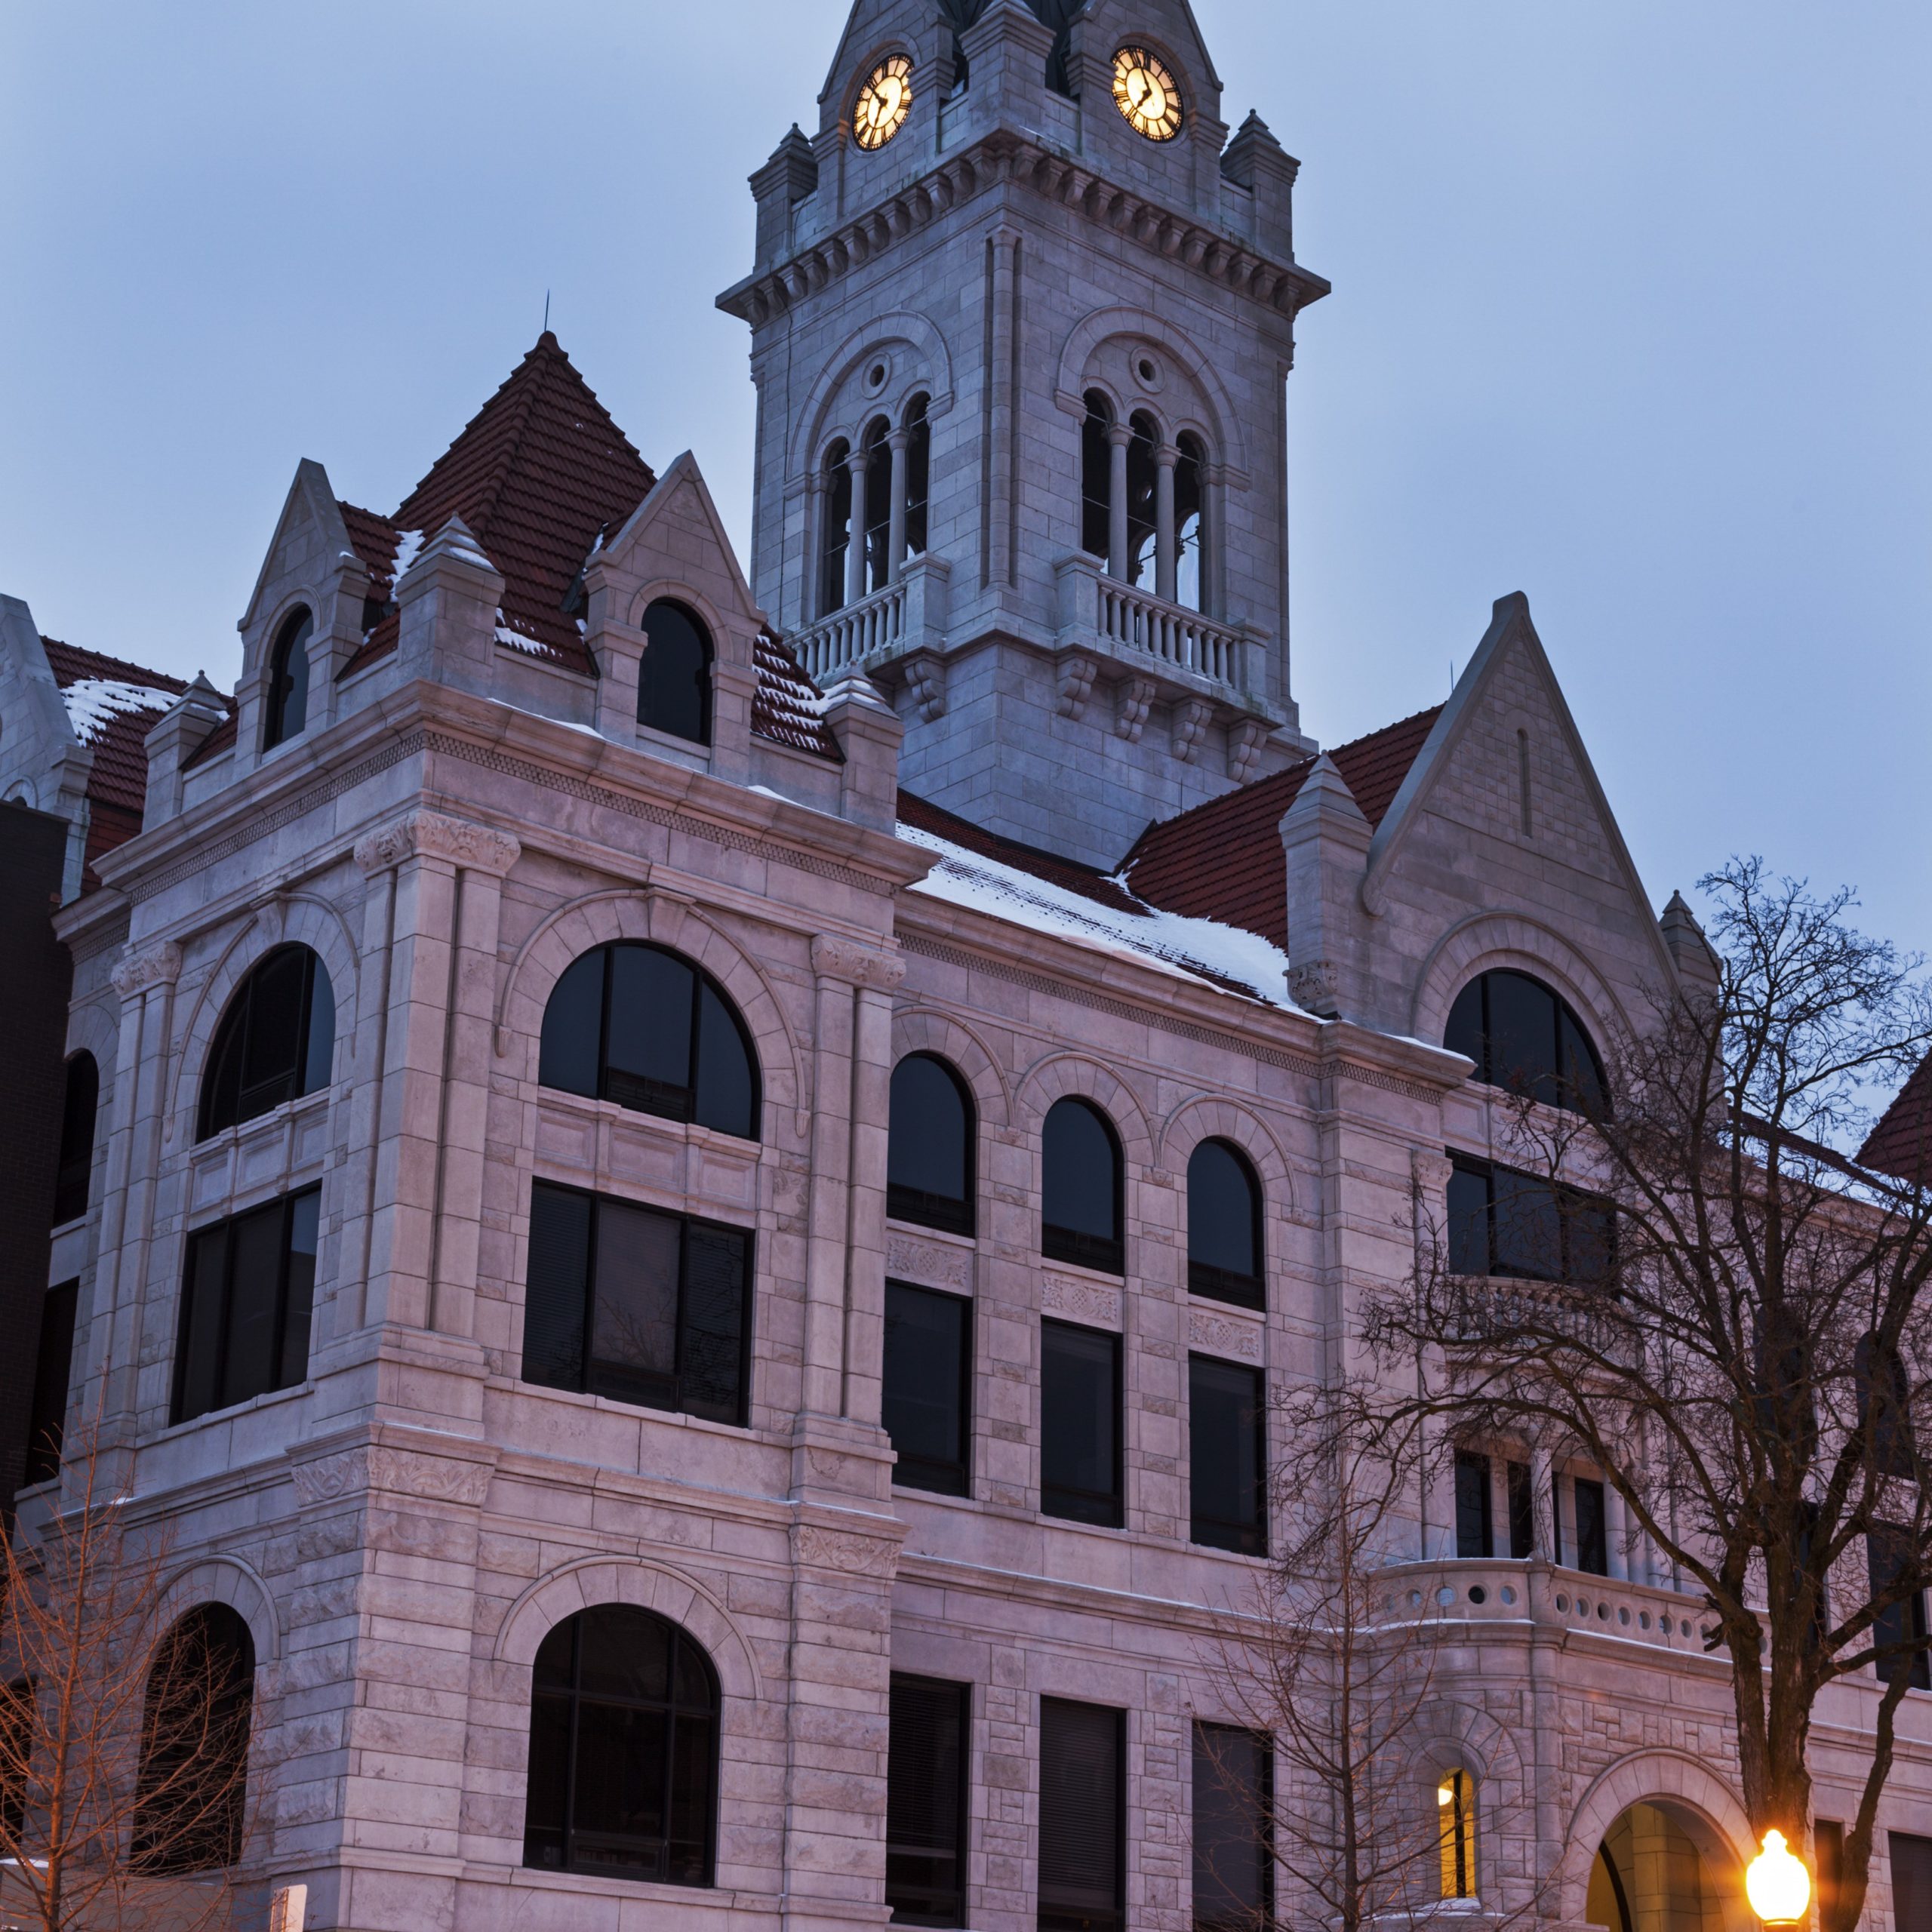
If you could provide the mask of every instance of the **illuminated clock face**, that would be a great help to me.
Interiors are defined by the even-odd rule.
[[[854,111],[854,137],[860,148],[869,151],[881,148],[896,134],[907,118],[912,100],[912,63],[906,56],[897,55],[883,61],[871,74],[858,94]]]
[[[1114,58],[1113,95],[1121,114],[1137,133],[1153,141],[1166,141],[1179,133],[1183,114],[1178,86],[1171,73],[1158,58],[1143,48],[1130,46],[1121,48]]]

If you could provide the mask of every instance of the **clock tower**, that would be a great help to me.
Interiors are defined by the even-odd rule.
[[[757,208],[755,266],[719,303],[750,325],[758,413],[752,569],[755,593],[822,687],[859,669],[884,691],[904,720],[903,785],[994,832],[1110,868],[1151,819],[1164,818],[1304,755],[1288,654],[1285,395],[1297,312],[1328,287],[1294,260],[1291,200],[1297,165],[1253,113],[1230,140],[1219,80],[1186,0],[857,0],[819,100],[816,133],[792,128],[751,182]]]

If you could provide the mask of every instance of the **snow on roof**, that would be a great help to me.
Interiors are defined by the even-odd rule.
[[[1279,1009],[1299,1011],[1287,995],[1287,955],[1265,938],[1216,921],[1146,908],[1121,910],[959,845],[934,833],[901,821],[897,836],[939,856],[933,871],[909,889],[1078,943],[1131,956],[1179,975],[1247,995]]]
[[[91,678],[78,680],[62,688],[62,694],[75,734],[83,744],[94,744],[118,716],[143,712],[165,713],[178,700],[177,692],[117,679]]]

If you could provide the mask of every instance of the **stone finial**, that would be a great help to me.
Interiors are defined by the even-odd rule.
[[[1687,986],[1710,995],[1717,994],[1721,986],[1721,965],[1702,927],[1680,892],[1674,891],[1660,919],[1660,932],[1681,981]]]
[[[840,812],[847,819],[877,830],[891,832],[897,820],[898,768],[904,728],[897,713],[866,676],[850,669],[830,686],[826,694],[825,722],[844,756],[840,774]]]
[[[1257,114],[1251,112],[1222,155],[1220,169],[1223,177],[1235,186],[1248,191],[1253,197],[1254,238],[1257,245],[1272,254],[1292,261],[1292,193],[1300,164],[1284,149]]]
[[[184,791],[183,768],[229,714],[226,702],[204,673],[198,671],[194,681],[145,737],[148,764],[143,829],[149,829],[180,814]]]
[[[756,209],[755,266],[768,267],[789,251],[793,208],[817,191],[820,168],[811,143],[795,122],[765,164],[749,177]]]
[[[1279,826],[1285,861],[1291,998],[1321,1017],[1357,1017],[1362,992],[1359,970],[1364,941],[1359,892],[1373,832],[1338,768],[1325,753],[1318,757]]]

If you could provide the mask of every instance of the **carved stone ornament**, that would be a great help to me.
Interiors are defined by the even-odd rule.
[[[1227,746],[1227,776],[1237,785],[1246,783],[1257,767],[1268,734],[1268,727],[1258,721],[1250,719],[1240,721],[1229,731]]]
[[[1069,652],[1061,657],[1057,671],[1057,701],[1060,714],[1076,721],[1081,716],[1100,668],[1097,659],[1081,652]]]
[[[1116,733],[1129,743],[1139,743],[1158,688],[1152,680],[1138,677],[1127,679],[1117,689]]]
[[[182,968],[182,953],[178,944],[165,941],[142,952],[124,958],[111,974],[112,983],[116,992],[124,1001],[151,987],[171,985],[177,980]]]
[[[1049,1273],[1041,1277],[1041,1305],[1044,1312],[1062,1315],[1090,1325],[1118,1330],[1123,1326],[1121,1292],[1096,1284]]]
[[[896,1539],[838,1531],[814,1524],[801,1524],[793,1532],[795,1560],[802,1565],[835,1571],[854,1576],[889,1580],[896,1574],[900,1546]]]
[[[493,829],[438,814],[425,811],[411,814],[365,837],[355,848],[355,863],[368,874],[396,866],[415,856],[439,858],[464,868],[502,875],[515,866],[522,848],[516,838]]]
[[[1173,714],[1172,755],[1179,761],[1192,764],[1198,760],[1211,714],[1211,708],[1204,700],[1189,700],[1176,704]]]
[[[1287,975],[1290,998],[1305,1011],[1324,1017],[1335,1017],[1339,1007],[1339,968],[1334,961],[1314,961],[1291,968]]]
[[[371,1492],[388,1492],[426,1501],[478,1506],[485,1500],[493,1472],[490,1463],[417,1453],[381,1444],[360,1446],[294,1464],[291,1472],[299,1502],[306,1507]]]
[[[903,667],[906,681],[918,707],[922,721],[931,724],[944,715],[946,706],[946,685],[944,665],[938,658],[930,654],[921,654],[905,660]]]
[[[938,1243],[917,1240],[896,1232],[888,1234],[886,1259],[887,1274],[911,1282],[937,1284],[964,1291],[969,1288],[971,1257],[967,1251]]]
[[[1251,1362],[1260,1363],[1263,1355],[1263,1334],[1259,1323],[1243,1321],[1192,1308],[1189,1313],[1189,1343],[1190,1348]]]
[[[894,991],[904,979],[906,969],[904,960],[897,954],[822,934],[814,938],[811,946],[812,966],[817,974],[884,992]]]

